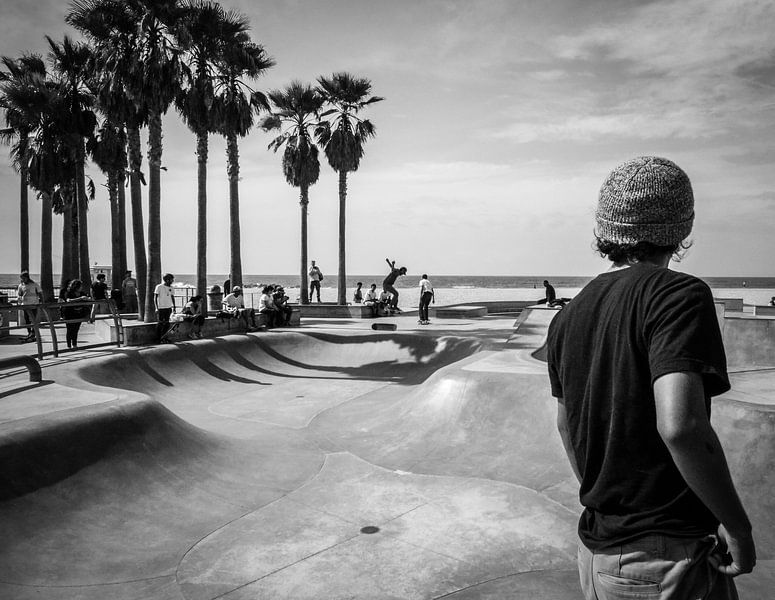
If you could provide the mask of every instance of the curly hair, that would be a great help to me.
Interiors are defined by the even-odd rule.
[[[602,257],[607,258],[615,263],[634,262],[641,262],[662,254],[669,253],[676,262],[680,261],[683,257],[686,251],[691,246],[691,242],[684,241],[666,246],[657,245],[650,242],[641,241],[634,244],[622,244],[603,239],[596,236],[596,250]]]

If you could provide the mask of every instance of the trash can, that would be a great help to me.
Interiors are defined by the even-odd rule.
[[[222,307],[223,294],[219,285],[213,285],[207,294],[209,300],[208,305],[210,311],[220,311]]]

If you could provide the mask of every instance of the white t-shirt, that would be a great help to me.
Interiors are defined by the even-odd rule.
[[[433,293],[433,287],[429,280],[427,279],[421,279],[419,284],[420,286],[420,292],[421,294],[427,292]]]
[[[17,290],[18,305],[34,305],[39,304],[42,291],[40,287],[37,283],[31,281],[28,283],[20,283]]]
[[[244,301],[242,295],[237,296],[233,293],[229,293],[223,300],[224,307],[231,310],[231,311],[244,308]]]
[[[378,295],[376,290],[373,290],[369,289],[366,293],[364,301],[367,302],[376,302],[378,299]]]
[[[172,288],[164,283],[160,283],[155,287],[154,293],[157,297],[156,304],[157,302],[157,308],[162,309],[174,308],[174,302],[172,292]]]

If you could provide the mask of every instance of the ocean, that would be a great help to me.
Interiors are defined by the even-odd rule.
[[[522,276],[434,275],[429,277],[435,289],[436,304],[441,306],[460,303],[507,300],[536,300],[544,297],[542,283],[545,277],[539,276]],[[775,294],[775,277],[703,277],[717,298],[742,298],[746,304],[767,304]],[[255,294],[260,294],[261,286],[272,283],[281,284],[293,303],[299,297],[299,275],[280,275],[248,274],[243,276],[246,300]],[[573,297],[594,276],[546,276],[555,288],[559,297]],[[420,274],[399,277],[396,287],[400,295],[400,304],[411,306],[417,303],[417,291]],[[363,282],[365,290],[374,282],[380,291],[385,274],[378,275],[353,275],[347,277],[348,301],[352,301],[352,293],[358,280]],[[336,273],[325,276],[321,289],[321,299],[325,302],[336,302]],[[0,274],[0,289],[14,295],[19,278],[17,274]],[[181,295],[185,295],[185,288],[193,287],[196,278],[194,274],[176,274],[175,287],[181,288]],[[227,275],[223,274],[208,275],[208,286],[223,285]],[[33,280],[38,280],[38,275],[32,274]],[[54,279],[56,284],[59,279],[58,274]]]

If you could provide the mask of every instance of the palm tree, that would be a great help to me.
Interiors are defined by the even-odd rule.
[[[111,242],[112,288],[120,288],[123,275],[121,268],[121,242],[120,221],[122,217],[120,209],[119,196],[119,189],[122,184],[122,173],[126,171],[127,157],[126,148],[127,144],[125,132],[122,127],[114,125],[107,119],[98,131],[96,136],[91,138],[87,144],[87,150],[96,164],[107,175],[107,186],[111,211]]]
[[[281,129],[284,125],[288,128],[268,145],[276,152],[285,144],[282,162],[283,172],[287,181],[291,186],[300,188],[301,224],[301,254],[300,258],[301,290],[301,302],[306,305],[309,301],[308,295],[307,248],[307,218],[309,198],[309,187],[318,181],[320,170],[318,149],[313,140],[309,129],[316,127],[324,100],[317,90],[298,81],[294,81],[283,90],[272,91],[268,95],[275,108],[271,115],[261,120],[261,127],[267,131]]]
[[[94,65],[99,103],[103,110],[116,123],[123,123],[127,132],[128,143],[129,175],[135,272],[138,286],[139,318],[144,321],[147,295],[147,266],[142,197],[142,186],[146,183],[142,168],[142,153],[140,129],[147,124],[147,111],[143,104],[134,102],[128,93],[126,81],[133,71],[132,64],[136,58],[139,8],[134,4],[112,0],[74,0],[65,21],[85,34],[95,46],[96,50]]]
[[[376,134],[375,128],[370,121],[360,119],[357,115],[364,107],[384,99],[377,96],[368,97],[371,92],[371,82],[366,78],[357,78],[347,73],[333,73],[330,78],[318,77],[319,90],[331,108],[322,114],[332,118],[320,124],[316,131],[316,137],[323,148],[330,166],[339,173],[339,243],[338,304],[346,304],[345,216],[347,185],[347,173],[357,171],[364,152],[363,146],[368,139]]]
[[[239,206],[239,152],[238,137],[245,137],[254,124],[254,112],[270,109],[266,97],[248,86],[245,79],[255,79],[276,63],[265,52],[262,46],[251,42],[247,34],[243,33],[235,37],[224,50],[218,61],[218,79],[215,90],[217,99],[215,104],[216,128],[226,138],[227,148],[227,172],[229,179],[230,215],[230,278],[232,286],[242,285],[241,247]]]
[[[7,70],[0,72],[0,107],[5,108],[5,121],[7,128],[0,129],[0,142],[11,143],[12,138],[18,138],[18,154],[25,157],[31,128],[29,121],[30,115],[26,114],[26,109],[22,106],[14,106],[10,102],[2,88],[7,84],[11,85],[15,83],[25,85],[36,79],[44,79],[46,75],[46,68],[42,58],[38,55],[32,54],[15,59],[3,56],[0,60]],[[27,160],[21,160],[19,164],[20,175],[20,271],[29,270],[29,221]]]
[[[196,152],[198,165],[197,192],[197,294],[205,296],[207,285],[207,180],[208,138],[210,133],[216,133],[215,113],[216,107],[215,86],[218,62],[225,48],[247,32],[249,25],[246,17],[235,12],[224,10],[219,4],[206,0],[189,0],[183,4],[181,22],[178,38],[185,52],[182,65],[185,85],[176,99],[175,104],[184,121],[197,138]]]
[[[16,121],[24,115],[24,127],[28,134],[25,138],[25,144],[16,144],[12,150],[12,156],[15,166],[27,173],[28,183],[35,190],[42,203],[41,218],[41,250],[40,281],[45,302],[54,299],[52,256],[52,204],[71,200],[62,196],[71,192],[74,163],[68,128],[71,117],[69,99],[61,82],[49,80],[37,73],[35,77],[21,78],[4,82],[2,86],[3,97],[7,109]]]
[[[61,44],[46,36],[49,46],[49,57],[61,83],[61,93],[65,95],[69,112],[69,118],[63,125],[66,134],[65,141],[73,148],[75,157],[73,178],[75,182],[75,187],[78,221],[78,255],[79,277],[87,286],[91,282],[88,237],[88,224],[87,220],[88,200],[85,172],[86,152],[85,146],[86,138],[91,136],[96,126],[96,118],[90,109],[93,103],[93,98],[86,87],[86,80],[89,75],[89,64],[93,53],[87,44],[73,41],[69,36],[65,36]]]

